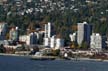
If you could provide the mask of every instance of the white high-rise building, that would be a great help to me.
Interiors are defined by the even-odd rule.
[[[51,36],[51,24],[52,23],[48,22],[48,38],[52,37]]]
[[[91,36],[90,47],[92,49],[102,49],[102,39],[101,35],[97,33],[93,33]]]
[[[45,25],[45,37],[44,35],[45,39],[48,35],[46,34],[48,34],[47,31],[48,30],[47,27],[48,27],[46,23]]]
[[[45,31],[44,44],[46,46],[50,46],[51,33],[51,23],[49,21],[48,24],[45,24]]]
[[[80,46],[84,38],[84,24],[87,24],[85,23],[78,23],[78,27],[77,36],[77,41]]]
[[[49,21],[48,24],[45,24],[45,38],[51,38],[51,23]]]
[[[78,23],[78,27],[77,36],[77,42],[80,46],[84,40],[85,43],[86,41],[89,46],[90,42],[90,36],[92,32],[92,25],[91,25],[86,22],[82,22],[84,23]]]
[[[64,39],[59,38],[55,38],[57,37],[51,35],[51,23],[50,22],[47,24],[45,24],[45,33],[44,42],[44,46],[49,47],[56,49],[61,49],[59,48],[64,47]]]

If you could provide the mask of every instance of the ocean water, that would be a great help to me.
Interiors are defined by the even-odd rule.
[[[21,57],[5,56],[0,56],[0,71],[108,71],[108,62],[104,62],[88,61],[76,61],[60,60],[48,61],[30,60],[29,58],[25,57]]]

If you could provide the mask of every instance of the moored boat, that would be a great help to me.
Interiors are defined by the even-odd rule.
[[[56,58],[52,56],[33,56],[32,55],[31,60],[55,60]]]
[[[41,54],[43,53],[39,52],[36,52],[36,54],[32,56],[31,55],[31,60],[55,60],[56,58],[57,57],[51,56],[45,56]]]

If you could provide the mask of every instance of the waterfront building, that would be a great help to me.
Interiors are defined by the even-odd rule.
[[[48,47],[49,45],[50,47],[50,42],[49,38],[44,38],[44,46]]]
[[[102,36],[98,33],[94,33],[91,35],[91,39],[90,44],[91,49],[102,49]]]
[[[56,38],[56,42],[55,49],[59,49],[63,47],[64,47],[64,39],[60,38]]]
[[[46,33],[42,30],[40,31],[38,31],[37,34],[35,33],[37,36],[37,43],[41,45],[43,45],[44,39],[43,40],[44,36],[44,33]]]
[[[106,44],[107,38],[106,36],[102,36],[102,48],[105,49],[107,48],[107,42]]]
[[[77,36],[77,42],[80,46],[84,40],[84,42],[87,42],[87,44],[90,44],[90,36],[92,32],[92,25],[91,25],[86,22],[82,22],[84,23],[78,23],[78,27]]]
[[[19,41],[19,36],[18,27],[12,27],[10,31],[10,40],[15,41]]]
[[[5,40],[6,39],[5,36],[6,38],[7,28],[7,23],[3,22],[0,22],[0,40]]]
[[[29,45],[36,45],[37,43],[37,36],[34,32],[29,34],[28,34],[26,38],[28,38],[26,40],[26,44]]]
[[[54,48],[56,43],[55,42],[56,38],[55,40],[55,36],[53,36],[50,40],[50,47],[53,48]]]
[[[92,34],[92,25],[88,24],[85,24],[84,27],[84,41],[85,41],[88,43],[86,44],[90,44],[90,37]]]
[[[57,38],[53,36],[54,37],[48,38],[44,38],[44,42],[45,40],[44,45],[44,46],[49,47],[55,49],[61,49],[59,48],[64,47],[64,39],[60,38]]]
[[[71,34],[69,35],[71,42],[76,41],[76,35],[77,37],[76,33]]]
[[[80,46],[82,42],[84,37],[84,23],[78,23],[78,27],[77,36],[77,42]]]
[[[37,44],[37,43],[39,39],[39,34],[35,32],[33,33],[31,33],[27,35],[23,35],[19,37],[19,41],[22,42],[26,43],[28,45],[33,45]]]
[[[48,24],[45,24],[45,38],[51,38],[51,23],[49,21]]]
[[[26,42],[27,38],[27,35],[22,35],[20,36],[19,37],[19,41],[22,42]]]
[[[49,21],[48,24],[45,24],[45,28],[44,41],[44,46],[50,46],[50,42],[51,34],[51,23]]]
[[[49,47],[56,49],[60,49],[59,48],[64,46],[64,39],[62,39],[55,36],[57,35],[53,36],[55,35],[52,36],[52,33],[55,33],[51,31],[54,29],[52,29],[50,21],[48,24],[45,24],[45,29],[44,42],[44,46]]]

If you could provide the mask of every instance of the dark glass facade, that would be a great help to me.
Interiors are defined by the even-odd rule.
[[[92,33],[92,25],[88,24],[84,24],[84,42],[87,42],[87,44],[90,44],[90,37]]]

